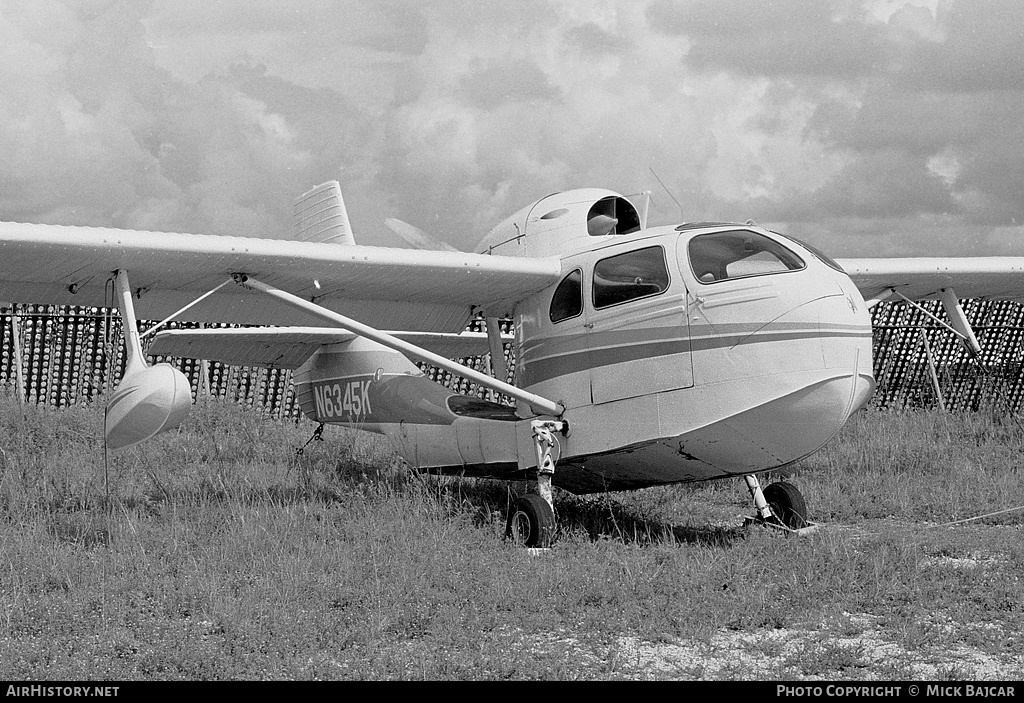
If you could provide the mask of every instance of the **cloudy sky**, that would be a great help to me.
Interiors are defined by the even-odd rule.
[[[290,234],[292,198],[325,180],[340,180],[359,243],[404,247],[382,222],[398,216],[466,250],[506,215],[550,192],[599,185],[627,194],[649,189],[655,194],[651,223],[751,219],[806,239],[839,256],[1024,254],[1024,2],[1017,0],[519,0],[513,2],[454,0],[0,0],[0,219],[268,237]]]

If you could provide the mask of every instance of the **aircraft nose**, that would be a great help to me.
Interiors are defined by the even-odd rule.
[[[844,291],[844,295],[832,296],[817,301],[819,320],[819,331],[825,368],[847,375],[851,382],[849,413],[859,409],[869,400],[874,388],[872,365],[872,331],[870,315],[866,305],[858,293]]]

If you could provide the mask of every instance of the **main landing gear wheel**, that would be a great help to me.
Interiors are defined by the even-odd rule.
[[[807,515],[808,513],[805,499],[795,485],[783,481],[770,484],[763,490],[764,498],[777,518],[787,527],[793,530],[804,528],[808,525]]]
[[[545,548],[550,546],[553,540],[555,529],[555,516],[551,507],[543,497],[536,493],[529,493],[517,499],[514,509],[510,512],[507,524],[506,537],[519,546],[534,548]]]

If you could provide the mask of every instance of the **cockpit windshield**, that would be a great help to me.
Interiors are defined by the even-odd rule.
[[[812,253],[816,257],[831,268],[842,273],[846,273],[844,269],[833,259],[819,249],[811,245],[804,241],[790,235],[783,234],[772,230],[773,233],[785,238],[798,244]]]
[[[698,281],[702,283],[713,283],[728,279],[770,274],[802,269],[807,265],[793,252],[781,244],[767,237],[748,230],[736,230],[694,236],[689,242],[688,249],[691,268]]]

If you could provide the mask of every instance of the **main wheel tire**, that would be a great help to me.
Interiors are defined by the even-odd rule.
[[[799,529],[807,526],[807,507],[804,498],[796,486],[788,482],[780,481],[769,485],[763,491],[764,497],[774,514],[783,524],[791,529]]]
[[[517,499],[514,509],[510,512],[507,522],[506,537],[519,546],[530,547],[549,547],[553,540],[555,529],[555,518],[552,508],[539,494],[529,493]]]

